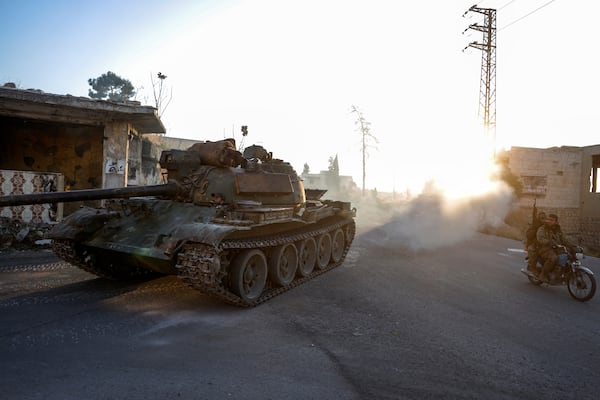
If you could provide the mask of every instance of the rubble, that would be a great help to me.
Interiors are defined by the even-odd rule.
[[[51,240],[46,237],[54,224],[42,223],[25,223],[5,217],[0,217],[0,251],[10,249],[46,248],[50,246]]]

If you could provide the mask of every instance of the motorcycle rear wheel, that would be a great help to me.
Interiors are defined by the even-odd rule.
[[[596,290],[596,282],[595,277],[591,274],[582,270],[577,270],[568,276],[567,287],[570,295],[575,299],[581,302],[589,301],[594,295]]]

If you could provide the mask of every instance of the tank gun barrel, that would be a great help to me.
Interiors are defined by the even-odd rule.
[[[52,203],[92,200],[137,197],[154,196],[176,196],[179,190],[179,185],[175,182],[171,182],[166,184],[134,187],[128,187],[101,189],[89,189],[60,192],[50,192],[27,194],[0,196],[0,207]]]

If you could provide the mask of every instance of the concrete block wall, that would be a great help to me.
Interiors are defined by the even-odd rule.
[[[535,200],[537,208],[547,213],[556,213],[559,217],[559,221],[564,232],[570,235],[577,235],[580,231],[580,189],[582,182],[582,149],[577,147],[565,147],[545,149],[513,147],[510,151],[509,160],[509,167],[512,173],[518,177],[523,185],[523,194],[519,200],[519,206],[526,209],[532,209]]]
[[[509,167],[512,173],[524,181],[536,181],[536,178],[526,177],[539,177],[536,182],[542,184],[535,190],[528,189],[519,200],[519,207],[525,215],[530,215],[534,199],[539,209],[549,213],[556,213],[559,217],[559,222],[569,239],[584,246],[589,251],[600,252],[600,196],[596,193],[589,193],[591,160],[592,154],[600,154],[600,146],[589,146],[587,147],[565,147],[545,149],[513,147],[509,153]]]
[[[600,218],[596,217],[582,217],[580,223],[580,228],[582,240],[582,244],[586,247],[595,249],[600,250]]]
[[[136,185],[152,185],[165,183],[165,177],[166,171],[161,170],[159,162],[162,151],[173,149],[183,150],[187,149],[196,143],[201,142],[201,140],[196,140],[173,138],[162,135],[151,134],[147,134],[142,136],[139,148],[140,169],[138,171],[136,178]]]
[[[524,186],[523,196],[521,200],[525,206],[537,199],[538,207],[555,208],[578,208],[580,204],[580,189],[582,182],[582,149],[577,147],[565,147],[545,149],[539,149],[514,147],[510,150],[509,167],[512,173],[516,175]]]

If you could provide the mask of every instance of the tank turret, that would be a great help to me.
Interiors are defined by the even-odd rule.
[[[0,207],[17,205],[105,199],[101,208],[82,207],[59,222],[49,234],[55,253],[75,266],[102,277],[113,279],[134,279],[167,274],[176,275],[192,288],[238,306],[254,306],[340,265],[353,240],[355,230],[354,219],[356,210],[347,202],[321,199],[324,190],[305,190],[302,181],[289,163],[276,159],[261,146],[249,146],[242,155],[231,138],[223,141],[197,143],[186,150],[166,150],[161,153],[160,165],[165,171],[165,184],[149,186],[84,190],[0,197]]]

